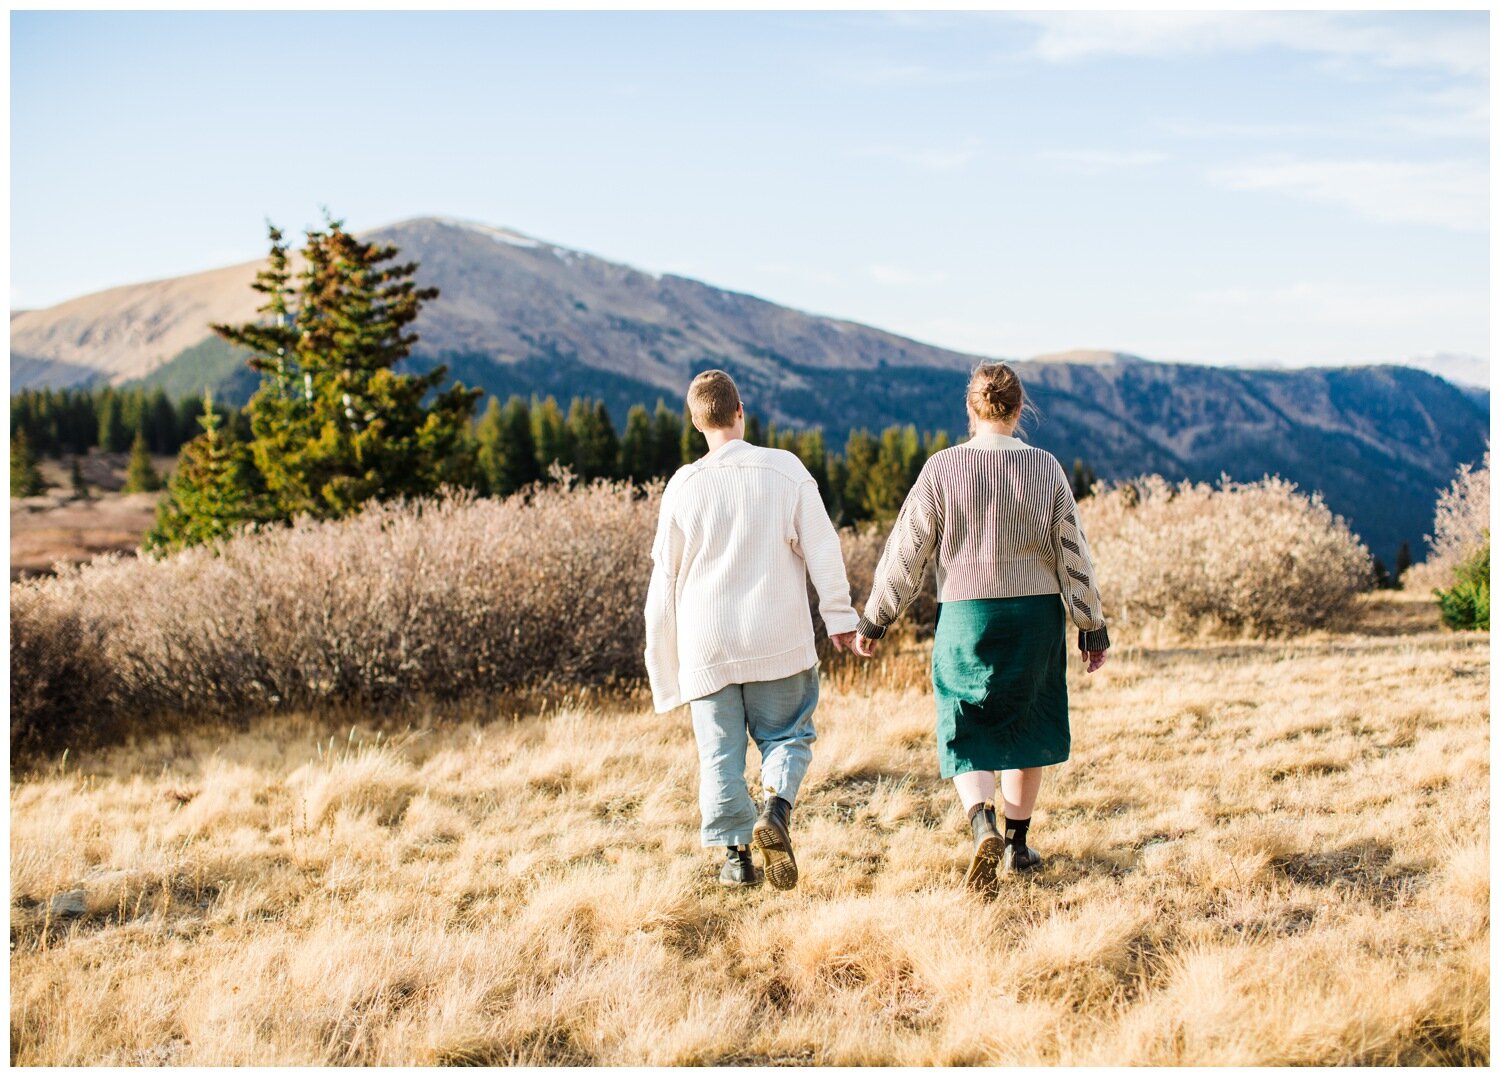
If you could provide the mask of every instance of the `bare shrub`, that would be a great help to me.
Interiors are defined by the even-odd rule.
[[[1342,519],[1329,511],[1319,494],[1300,493],[1295,484],[1273,476],[1251,483],[1171,483],[1157,475],[1125,483],[1107,484],[1082,506],[1086,532],[1095,555],[1107,617],[1113,625],[1156,623],[1178,632],[1220,631],[1271,636],[1292,634],[1336,621],[1357,593],[1371,586],[1371,555]]]
[[[137,723],[159,713],[225,717],[325,704],[383,704],[418,696],[439,699],[520,686],[597,685],[643,673],[643,608],[660,487],[642,494],[625,484],[540,487],[501,502],[453,492],[441,498],[373,505],[354,518],[251,531],[211,547],[186,550],[159,561],[111,558],[12,586],[14,721],[39,744],[62,745],[78,725],[58,717],[80,696],[95,713],[112,712]],[[87,661],[88,680],[68,672]]]
[[[110,681],[103,640],[98,627],[65,604],[55,602],[36,588],[23,585],[11,588],[11,692],[10,737],[12,752],[25,754],[45,747],[50,738],[100,735],[109,719],[108,709],[99,706]]]
[[[1440,492],[1435,508],[1433,533],[1425,536],[1429,544],[1428,556],[1422,563],[1411,567],[1401,578],[1404,589],[1420,592],[1449,587],[1454,583],[1456,569],[1487,544],[1490,521],[1490,454],[1487,450],[1477,468],[1469,464],[1461,465],[1449,486]]]

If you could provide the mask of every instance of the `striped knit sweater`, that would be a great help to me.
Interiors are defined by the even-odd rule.
[[[1092,561],[1068,480],[1059,462],[1046,451],[1002,434],[982,434],[930,456],[904,503],[884,549],[858,631],[870,638],[880,638],[917,595],[928,563],[935,559],[939,602],[1061,593],[1079,633],[1079,647],[1093,652],[1110,647]]]
[[[794,453],[757,447],[736,438],[676,472],[664,491],[653,552],[653,571],[646,603],[646,665],[658,713],[736,683],[780,679],[813,667],[818,662],[807,589],[809,575],[819,595],[821,615],[830,634],[853,632],[859,619],[851,603],[839,539],[820,498],[815,480]]]

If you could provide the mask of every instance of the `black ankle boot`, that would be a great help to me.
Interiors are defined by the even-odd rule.
[[[987,802],[974,806],[969,818],[974,841],[974,851],[966,877],[966,885],[970,890],[983,891],[992,890],[996,882],[996,874],[1004,849],[1004,841],[997,827],[996,811],[993,804]]]
[[[1030,821],[1029,817],[1025,820],[1016,820],[1006,819],[1005,843],[1001,863],[1001,871],[1007,873],[1017,872],[1035,869],[1041,865],[1041,856],[1036,850],[1029,847],[1026,840]]]
[[[775,795],[768,797],[764,808],[754,826],[752,843],[764,856],[766,878],[775,889],[788,890],[796,886],[798,871],[789,834],[789,819],[791,803]]]
[[[756,887],[762,884],[762,874],[754,865],[749,846],[728,846],[726,853],[726,858],[719,875],[719,882],[723,885],[731,887]]]

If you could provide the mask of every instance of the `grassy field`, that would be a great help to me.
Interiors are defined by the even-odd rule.
[[[721,892],[713,882],[718,857],[697,847],[696,761],[685,711],[655,717],[643,700],[520,702],[445,714],[419,708],[410,723],[381,729],[357,718],[284,718],[157,739],[63,761],[11,784],[13,1064],[838,1063],[1476,1064],[1488,1062],[1488,635],[1444,632],[1429,601],[1378,594],[1345,629],[1291,641],[1122,646],[1098,675],[1072,673],[1074,757],[1048,773],[1031,835],[1047,864],[986,901],[960,888],[968,847],[956,797],[938,780],[919,652],[832,672],[825,684],[815,761],[793,820],[804,880],[795,891]]]
[[[72,497],[70,464],[44,457],[39,466],[49,489],[44,496],[10,499],[10,554],[11,578],[49,573],[55,561],[84,562],[107,552],[133,553],[154,522],[161,493],[122,494],[129,454],[92,451],[81,458],[82,471],[92,497],[85,499]],[[164,478],[176,464],[176,456],[153,456],[153,465]]]

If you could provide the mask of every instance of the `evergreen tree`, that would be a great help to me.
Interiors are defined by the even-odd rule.
[[[46,484],[38,466],[37,459],[25,429],[19,429],[12,435],[10,450],[10,489],[12,497],[28,497],[46,493]]]
[[[828,473],[829,499],[825,500],[831,518],[837,526],[853,522],[844,502],[844,492],[848,485],[848,471],[846,463],[842,457],[835,453],[829,453],[828,458]]]
[[[708,453],[708,447],[704,435],[693,426],[690,409],[684,406],[680,444],[680,455],[679,464],[692,463]]]
[[[210,326],[225,340],[253,352],[249,363],[263,378],[249,405],[252,457],[280,519],[306,512],[320,518],[348,515],[368,501],[431,494],[443,483],[474,484],[474,456],[462,443],[479,392],[456,383],[424,406],[423,398],[447,379],[447,367],[441,364],[424,374],[397,374],[393,368],[409,354],[418,337],[405,331],[438,289],[415,286],[416,263],[392,264],[397,248],[361,241],[344,230],[341,221],[328,218],[323,229],[306,232],[305,263],[293,290],[287,249],[277,228],[270,227],[271,254],[252,286],[266,297],[260,322]]]
[[[619,475],[633,483],[644,483],[655,475],[657,463],[652,420],[644,406],[638,404],[631,407],[627,415],[625,429],[620,442]]]
[[[81,464],[81,457],[75,454],[72,458],[70,480],[72,491],[75,498],[86,500],[91,498],[90,490],[82,471]]]
[[[765,444],[761,417],[757,414],[748,414],[746,418],[745,433],[745,440],[751,444],[758,445]]]
[[[497,398],[491,398],[478,434],[480,468],[484,475],[486,489],[493,496],[506,497],[541,478],[529,407],[525,400],[513,395],[502,409]]]
[[[806,467],[817,483],[820,496],[826,509],[832,514],[834,502],[828,467],[828,456],[821,428],[800,433],[797,438],[796,454]]]
[[[124,425],[122,401],[117,393],[108,390],[100,403],[97,445],[105,452],[122,452],[130,445],[130,434]]]
[[[869,485],[878,455],[879,446],[877,441],[866,429],[851,430],[846,443],[844,457],[845,481],[842,488],[841,500],[845,516],[850,521],[868,519]]]
[[[1379,557],[1374,557],[1373,563],[1374,588],[1378,590],[1389,589],[1393,586],[1393,582],[1384,563]]]
[[[581,480],[613,477],[619,449],[618,440],[604,403],[586,398],[575,398],[571,404],[568,419],[568,428],[572,442],[576,473]]]
[[[281,517],[265,490],[264,480],[255,467],[249,447],[221,425],[224,416],[214,410],[210,392],[205,391],[200,422],[204,432],[184,446],[168,485],[168,493],[158,505],[156,524],[144,539],[144,548],[157,554],[222,539],[245,525]]]
[[[670,477],[682,463],[683,418],[659,398],[653,417],[653,441],[655,457],[653,476]]]
[[[175,453],[180,447],[176,413],[162,388],[158,386],[151,393],[146,404],[143,421],[143,427],[147,434],[148,443],[152,452],[162,454]]]
[[[916,434],[913,427],[902,428],[892,426],[882,431],[874,460],[867,473],[863,506],[866,517],[881,521],[893,519],[899,511],[901,503],[910,484],[908,477],[910,458],[915,450]]]
[[[152,463],[144,431],[138,431],[135,436],[127,469],[127,476],[122,492],[128,493],[156,491],[161,488],[161,480]]]
[[[1393,586],[1399,586],[1401,580],[1405,573],[1412,565],[1412,552],[1408,542],[1403,541],[1398,549],[1395,559],[1392,581]]]
[[[1095,472],[1080,458],[1076,458],[1073,464],[1071,484],[1072,490],[1075,501],[1082,500],[1090,496],[1091,490],[1097,479]]]
[[[539,403],[533,398],[530,414],[533,437],[540,473],[544,476],[554,463],[576,470],[572,444],[567,422],[555,399],[550,395]]]

